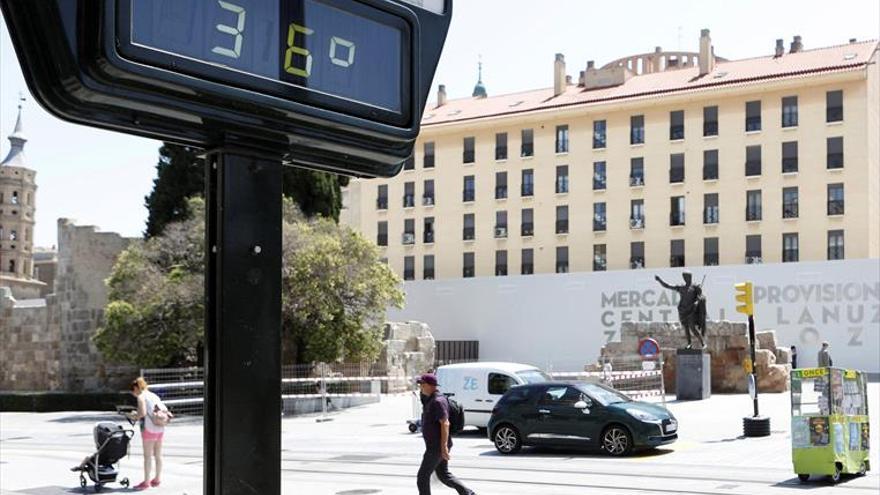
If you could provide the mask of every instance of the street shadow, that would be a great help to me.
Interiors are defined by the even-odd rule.
[[[79,486],[74,487],[52,486],[37,487],[15,492],[24,495],[55,495],[78,494],[88,493],[92,494],[96,493],[92,483],[83,488]],[[119,486],[108,486],[104,485],[99,493],[130,493],[132,490]]]
[[[819,475],[811,476],[808,481],[802,482],[796,477],[771,485],[774,487],[803,490],[826,489],[829,487],[845,485],[854,480],[860,478],[860,476],[843,474],[838,483],[831,483],[829,476]]]
[[[516,457],[539,458],[564,458],[563,460],[579,458],[595,458],[610,459],[612,458],[599,449],[595,448],[582,448],[537,446],[535,447],[525,447],[515,455]],[[628,456],[613,458],[623,461],[630,459],[656,459],[673,453],[675,450],[664,448],[637,450]],[[495,450],[489,450],[478,455],[489,457],[495,456],[500,457],[508,457]]]
[[[50,420],[51,423],[60,423],[64,424],[79,423],[113,422],[124,422],[126,418],[116,413],[106,413],[106,414],[78,415],[63,416]]]

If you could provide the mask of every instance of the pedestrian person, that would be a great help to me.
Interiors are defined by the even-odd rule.
[[[448,471],[448,463],[450,459],[450,450],[453,444],[450,432],[450,408],[447,398],[438,392],[438,384],[436,376],[430,373],[422,374],[417,381],[420,388],[420,398],[423,405],[421,423],[422,433],[425,444],[425,450],[420,468],[417,477],[417,485],[420,495],[431,495],[430,480],[431,473],[435,473],[440,481],[445,485],[456,490],[459,495],[476,495],[473,491],[467,488]]]
[[[795,345],[791,345],[790,347],[791,351],[791,365],[792,369],[794,369],[798,368],[797,361],[798,357],[797,353],[797,349]]]
[[[141,377],[137,377],[130,385],[130,393],[137,398],[138,405],[136,410],[131,413],[130,418],[135,421],[139,421],[143,447],[143,458],[144,477],[141,483],[132,488],[136,490],[142,490],[152,487],[158,487],[161,483],[161,476],[163,464],[162,452],[164,432],[164,422],[158,419],[157,416],[170,417],[166,406],[156,394],[148,390],[147,382]],[[150,479],[152,463],[155,459],[155,477]]]
[[[829,367],[833,366],[833,362],[830,353],[830,347],[828,341],[823,341],[821,345],[821,349],[818,353],[818,367]]]

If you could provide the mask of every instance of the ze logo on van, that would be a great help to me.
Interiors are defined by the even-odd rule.
[[[478,388],[477,379],[473,377],[465,377],[464,380],[464,385],[463,389],[466,390],[477,390]]]

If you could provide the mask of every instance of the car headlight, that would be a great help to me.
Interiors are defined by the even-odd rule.
[[[662,419],[650,413],[641,410],[635,409],[626,409],[626,412],[636,419],[644,422],[655,423],[661,423]]]

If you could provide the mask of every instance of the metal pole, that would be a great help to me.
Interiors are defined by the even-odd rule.
[[[754,417],[759,417],[758,400],[758,390],[756,368],[756,336],[753,316],[749,315],[748,320],[750,344],[751,372],[755,386],[753,402]]]
[[[205,324],[204,493],[226,495],[249,493],[276,495],[281,494],[281,377],[280,352],[282,164],[279,158],[260,156],[248,150],[221,148],[209,151],[206,161],[206,320]]]

